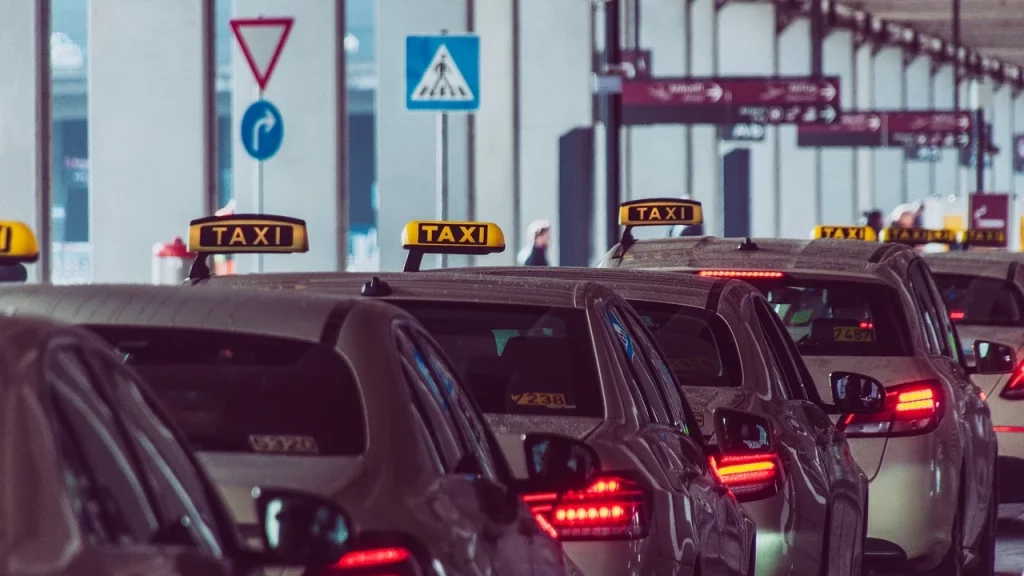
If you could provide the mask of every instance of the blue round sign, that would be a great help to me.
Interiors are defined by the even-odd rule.
[[[283,141],[284,131],[283,119],[277,108],[267,100],[258,100],[248,107],[241,119],[241,141],[245,149],[250,156],[259,161],[268,159],[275,155],[279,150]]]

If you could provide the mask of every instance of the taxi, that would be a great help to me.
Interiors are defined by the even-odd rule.
[[[997,465],[1000,501],[1004,503],[1024,503],[1024,488],[1020,481],[1024,474],[1024,416],[1021,412],[1024,397],[1024,316],[1024,255],[1016,252],[993,252],[970,250],[970,247],[1006,246],[1005,232],[1001,230],[968,230],[961,244],[969,250],[925,254],[940,293],[945,300],[951,319],[958,329],[962,343],[966,346],[978,338],[988,338],[1008,344],[1019,361],[1012,374],[974,375],[974,379],[986,395],[999,445]],[[974,363],[969,354],[968,363]]]
[[[715,473],[701,429],[649,331],[629,303],[603,285],[586,280],[451,277],[417,272],[425,254],[485,254],[505,249],[502,230],[490,222],[411,222],[404,228],[403,245],[409,251],[405,273],[264,274],[224,277],[192,276],[196,286],[234,286],[322,293],[337,297],[389,302],[406,310],[423,324],[453,361],[453,373],[460,375],[484,413],[517,477],[526,477],[522,438],[532,432],[561,432],[587,444],[599,454],[603,467],[586,491],[537,491],[523,495],[541,522],[556,534],[570,557],[588,575],[675,573],[751,575],[755,566],[755,524]],[[727,456],[758,456],[775,451],[775,437],[766,418],[724,407],[714,413],[712,426],[718,431],[718,451]],[[723,462],[716,474],[727,477],[765,473],[765,469]]]
[[[886,392],[877,380],[854,372],[831,372],[829,403],[823,402],[800,354],[766,298],[749,283],[725,278],[703,278],[651,271],[553,267],[504,267],[435,270],[434,274],[453,273],[585,279],[601,282],[629,301],[653,335],[691,405],[708,441],[714,437],[710,416],[720,406],[761,414],[770,421],[777,438],[775,453],[742,459],[749,466],[764,466],[766,471],[758,478],[722,477],[757,523],[757,575],[813,574],[860,575],[867,521],[868,478],[854,460],[847,440],[837,429],[828,415],[866,415],[881,412]],[[665,199],[636,214],[623,213],[621,223],[630,226],[690,225],[700,221],[700,213],[685,214],[691,203]],[[717,466],[730,462],[711,457]]]
[[[887,392],[882,413],[835,418],[850,443],[855,459],[871,480],[865,562],[883,569],[953,573],[964,565],[966,574],[992,574],[998,497],[994,466],[997,448],[989,411],[981,390],[970,379],[971,372],[992,374],[1011,373],[1017,362],[1001,353],[1006,347],[993,342],[976,341],[977,367],[968,369],[954,328],[927,265],[914,247],[949,239],[949,232],[918,229],[885,230],[882,244],[868,227],[818,226],[811,240],[698,237],[634,241],[627,225],[621,243],[612,249],[600,266],[618,268],[647,268],[745,280],[763,291],[798,348],[822,395],[829,393],[829,373],[875,366]],[[646,200],[625,204],[622,209],[638,211]]]
[[[262,533],[252,506],[252,493],[267,484],[321,495],[348,512],[352,535],[347,546],[312,574],[415,574],[578,575],[559,543],[521,499],[522,494],[581,493],[594,485],[601,462],[591,447],[565,436],[535,431],[523,435],[518,461],[527,473],[513,478],[498,444],[437,343],[413,317],[393,306],[359,297],[343,298],[292,293],[131,285],[48,286],[29,285],[0,288],[0,308],[8,312],[49,316],[88,330],[117,352],[96,369],[109,371],[114,380],[129,369],[145,379],[172,419],[184,433],[230,509],[230,517],[250,539]],[[267,226],[270,241],[300,248],[305,245],[305,226],[299,221],[256,219],[240,225],[243,235]],[[202,495],[193,485],[166,477],[166,465],[151,470],[156,486],[145,494],[158,497],[161,511],[176,512],[175,499]],[[139,440],[138,454],[154,458],[165,440],[155,436],[150,443]],[[133,486],[125,480],[98,487],[127,498]],[[81,374],[73,364],[53,367],[70,379]],[[36,518],[41,506],[33,501],[23,514]],[[172,539],[193,523],[185,522],[170,531]],[[93,470],[113,468],[112,460],[100,462]],[[194,531],[204,535],[207,527],[196,520]],[[279,505],[266,504],[267,513],[279,514]],[[268,546],[279,546],[277,537],[264,539]],[[607,508],[621,515],[625,503]],[[79,570],[78,574],[109,573],[101,570]],[[121,402],[135,401],[127,389]],[[155,572],[147,568],[123,573]],[[99,516],[89,521],[118,520]],[[143,515],[128,522],[147,522]]]
[[[5,424],[0,431],[0,446],[4,447],[4,473],[0,477],[0,508],[3,512],[4,537],[0,543],[0,574],[11,575],[67,576],[83,574],[161,574],[171,576],[219,576],[257,574],[270,567],[303,566],[317,573],[347,554],[352,529],[349,518],[337,504],[310,494],[265,486],[237,503],[257,519],[263,553],[246,549],[221,497],[179,430],[135,371],[122,365],[110,347],[85,330],[46,319],[9,313],[0,317],[0,408]],[[0,220],[0,268],[27,273],[23,265],[39,258],[35,237],[24,223]]]

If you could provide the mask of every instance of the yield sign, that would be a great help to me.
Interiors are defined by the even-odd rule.
[[[267,18],[231,19],[230,24],[234,35],[249,65],[255,79],[261,91],[265,90],[292,28],[294,21],[293,17]]]

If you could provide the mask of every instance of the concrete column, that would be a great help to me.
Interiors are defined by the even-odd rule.
[[[1013,109],[1012,113],[1014,119],[1013,126],[1014,135],[1024,133],[1024,93],[1019,93],[1013,100]],[[1024,200],[1024,173],[1016,173],[1014,176],[1013,190]]]
[[[905,108],[909,110],[926,110],[932,107],[931,101],[932,93],[931,59],[927,56],[919,56],[907,63],[904,72],[904,79],[905,83],[904,98]],[[921,161],[907,161],[905,166],[906,176],[904,194],[904,198],[911,200],[923,199],[933,193],[931,187],[932,163]]]
[[[706,234],[719,235],[723,233],[724,220],[722,210],[721,163],[718,142],[718,134],[716,126],[699,125],[690,127],[688,173],[690,194],[703,205]],[[691,76],[714,76],[718,74],[718,46],[719,20],[715,0],[694,0],[689,2],[688,49],[688,71]]]
[[[875,83],[873,49],[872,45],[861,45],[855,49],[855,68],[856,83],[855,90],[857,110],[870,110],[874,108],[874,87]],[[859,212],[876,208],[881,208],[878,204],[875,193],[874,168],[874,150],[867,148],[856,148],[855,152],[856,166],[856,194]]]
[[[818,188],[818,149],[797,147],[797,129],[795,125],[785,125],[778,128],[778,159],[779,233],[781,237],[805,238],[821,218],[821,201]],[[801,18],[791,23],[778,37],[778,54],[777,65],[779,74],[805,76],[811,74],[811,53],[810,20]]]
[[[954,148],[944,148],[942,152],[941,160],[932,165],[933,192],[938,195],[945,196],[951,196],[959,193],[959,150]],[[953,92],[954,70],[952,65],[945,64],[936,69],[932,82],[932,101],[935,108],[941,110],[951,110],[953,106]]]
[[[378,218],[381,270],[400,270],[406,258],[400,240],[401,231],[409,220],[431,220],[437,217],[436,203],[437,114],[427,112],[409,112],[405,110],[406,88],[405,39],[407,35],[436,34],[445,28],[451,33],[464,33],[467,28],[466,1],[430,2],[415,0],[378,0],[377,5],[377,24],[376,45],[378,85],[376,95],[376,128],[379,214]],[[468,177],[467,162],[467,114],[451,114],[449,125],[449,219],[465,219]],[[486,103],[503,86],[492,87],[481,81],[481,102]],[[326,2],[302,2],[303,9],[316,13],[336,4]],[[490,62],[501,63],[481,47],[481,72],[485,70]],[[476,217],[482,219],[494,209],[483,203],[476,207]],[[466,263],[465,257],[450,257],[449,266],[457,266]],[[434,267],[437,259],[430,257],[423,259],[423,268]],[[477,123],[476,134],[486,134],[487,126]],[[299,6],[291,0],[276,0],[285,4]],[[305,91],[310,92],[306,84],[297,84]],[[505,229],[506,235],[511,239],[513,231]],[[510,244],[508,250],[514,251],[518,248]]]
[[[625,160],[629,168],[623,192],[624,200],[648,197],[678,197],[688,193],[687,161],[688,147],[687,128],[679,125],[645,126],[629,128],[629,140],[628,155]],[[666,2],[662,0],[638,0],[640,9],[639,48],[652,50],[654,71],[657,76],[687,76],[686,45],[690,35],[687,30],[688,14],[687,2]],[[637,228],[635,237],[662,237],[667,233],[663,228]]]
[[[150,282],[153,244],[186,235],[189,220],[205,215],[207,194],[215,185],[215,155],[210,125],[206,121],[213,99],[211,79],[203,76],[212,58],[212,4],[201,0],[166,1],[160,0],[93,0],[89,8],[89,82],[88,86],[90,226],[92,245],[93,282]]]
[[[960,164],[958,155],[958,176],[957,180],[958,184],[958,194],[962,195],[966,195],[975,190],[975,182],[974,169]],[[972,80],[962,80],[958,86],[960,106],[962,110],[975,110],[976,106],[974,83]]]
[[[532,220],[547,219],[557,223],[559,216],[559,138],[574,128],[591,125],[593,120],[591,75],[593,42],[590,27],[591,2],[541,2],[528,0],[520,2],[519,25],[521,42],[519,67],[520,89],[520,218],[524,228]],[[551,265],[558,265],[559,236],[556,228],[547,254]],[[607,248],[603,240],[595,245],[602,255]],[[604,201],[596,207],[598,214],[603,214]],[[598,157],[603,155],[603,148],[597,148]]]
[[[3,176],[3,184],[0,188],[0,204],[4,219],[24,221],[36,234],[43,255],[36,264],[27,266],[30,280],[50,280],[50,198],[52,173],[51,140],[51,92],[49,35],[50,27],[49,0],[0,0],[0,14],[4,15],[4,29],[0,36],[0,75],[4,80],[0,85],[0,172]]]
[[[719,10],[718,42],[719,74],[723,76],[764,76],[776,68],[775,5],[734,3],[728,3]],[[780,234],[778,184],[778,160],[776,154],[779,139],[777,127],[767,127],[765,141],[748,143],[751,153],[751,230],[754,236],[775,236]],[[720,154],[726,150],[727,146],[720,146]]]
[[[1002,84],[994,87],[992,98],[992,116],[994,144],[1001,150],[993,159],[993,178],[991,187],[993,192],[1007,193],[1012,191],[1013,167],[1013,127],[1014,123],[1012,97],[1012,87],[1008,84]]]
[[[485,89],[480,109],[474,115],[474,135],[472,142],[474,157],[473,184],[473,214],[466,214],[473,219],[495,222],[505,232],[507,248],[504,253],[471,258],[473,263],[481,265],[513,265],[520,246],[516,238],[518,220],[516,212],[516,166],[516,114],[517,98],[515,82],[519,57],[513,23],[516,15],[517,0],[489,0],[474,3],[474,32],[480,35],[481,49],[481,84]]]
[[[820,152],[820,163],[819,204],[822,223],[843,224],[853,224],[859,214],[855,187],[856,183],[854,149],[822,148]],[[856,107],[856,77],[854,71],[854,43],[852,31],[839,29],[830,33],[824,41],[823,62],[824,72],[828,75],[838,75],[840,79],[840,101],[843,109],[852,109]]]
[[[983,108],[985,112],[985,121],[990,124],[994,124],[993,108],[994,82],[987,77],[974,81],[973,94],[975,108]],[[992,158],[993,162],[993,166],[985,169],[985,183],[986,191],[991,192],[999,192],[994,187],[994,162],[997,158]]]
[[[875,203],[884,212],[889,212],[908,200],[904,196],[903,184],[904,180],[904,153],[902,149],[876,149],[874,155]],[[903,56],[901,48],[886,47],[876,52],[874,66],[874,107],[880,109],[899,109],[903,107]]]

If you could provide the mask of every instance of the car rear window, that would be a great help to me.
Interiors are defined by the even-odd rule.
[[[944,299],[952,320],[960,324],[991,326],[1022,326],[1022,305],[1021,298],[1015,285],[1007,280],[955,274],[934,274],[935,281]]]
[[[599,382],[593,343],[585,314],[582,310],[562,308],[469,303],[413,302],[389,301],[404,308],[419,320],[435,338],[449,357],[482,411],[495,414],[604,417],[603,397]]]
[[[912,355],[905,318],[897,292],[893,288],[880,284],[846,279],[811,281],[785,277],[771,280],[747,280],[764,293],[775,312],[779,315],[802,355],[809,356],[876,356],[895,357]]]
[[[708,310],[687,306],[637,301],[631,303],[655,338],[657,344],[662,350],[670,369],[681,386],[719,387],[738,387],[741,383],[740,362],[736,344],[730,329],[720,316]]]
[[[364,454],[366,448],[365,419],[358,387],[348,364],[334,351],[324,345],[282,338],[217,331],[147,327],[88,326],[92,330],[115,347],[125,362],[144,378],[197,451],[335,456]]]

